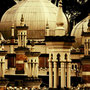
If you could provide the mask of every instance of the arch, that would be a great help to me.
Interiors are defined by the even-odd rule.
[[[65,54],[65,60],[67,60],[67,54]]]
[[[74,65],[72,65],[72,69],[74,69]]]
[[[51,61],[53,58],[53,54],[51,54]]]
[[[57,60],[60,61],[60,54],[58,52],[57,56]]]

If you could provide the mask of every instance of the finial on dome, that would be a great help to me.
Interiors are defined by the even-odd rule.
[[[21,21],[20,25],[23,26],[24,26],[24,18],[22,13],[21,17]]]

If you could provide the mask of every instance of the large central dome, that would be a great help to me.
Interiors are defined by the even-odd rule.
[[[46,0],[24,0],[22,1],[21,1],[17,4],[8,10],[6,11],[1,20],[0,29],[0,30],[2,33],[5,39],[8,39],[9,38],[11,34],[10,32],[10,28],[12,25],[13,23],[16,26],[20,25],[20,23],[21,15],[23,14],[25,22],[26,25],[29,26],[28,34],[28,38],[33,39],[31,38],[38,39],[43,39],[45,35],[45,30],[47,21],[48,21],[50,30],[52,31],[51,34],[55,33],[53,31],[56,27],[56,18],[57,10],[58,10],[56,6],[51,3],[50,1]],[[67,29],[67,27],[64,28]]]

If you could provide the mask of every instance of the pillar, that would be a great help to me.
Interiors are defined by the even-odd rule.
[[[0,65],[0,77],[4,77],[5,71],[5,61],[2,59],[1,58]]]
[[[57,88],[57,61],[54,61],[54,88]]]
[[[53,70],[52,65],[52,61],[49,61],[49,88],[53,88]]]
[[[32,77],[32,71],[31,62],[28,63],[29,69],[29,77]]]
[[[24,61],[24,68],[25,74],[27,74],[28,76],[29,71],[28,73],[28,68],[27,61]]]
[[[64,62],[61,62],[61,88],[64,88],[65,86],[65,67],[64,69],[65,65],[64,67]]]
[[[71,65],[70,61],[67,65],[67,88],[70,88],[71,86]]]
[[[5,60],[3,60],[2,69],[3,72],[2,77],[4,77],[5,73]]]
[[[33,77],[35,77],[35,63],[33,61],[33,69],[32,67],[33,73]]]
[[[36,70],[36,74],[35,77],[38,77],[38,63],[36,61],[35,66]]]

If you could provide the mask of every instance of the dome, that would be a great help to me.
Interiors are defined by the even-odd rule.
[[[90,15],[87,16],[87,17],[75,25],[71,33],[71,36],[75,36],[75,41],[76,41],[74,45],[75,48],[76,46],[76,48],[80,46],[82,43],[82,36],[81,35],[83,31],[86,32],[87,32],[89,19],[90,19]]]
[[[2,33],[5,39],[8,39],[9,38],[11,34],[10,33],[10,29],[12,25],[13,22],[15,26],[21,25],[20,24],[21,15],[23,14],[24,18],[25,21],[24,21],[27,26],[29,26],[28,34],[28,38],[30,39],[34,38],[32,39],[44,39],[45,33],[45,29],[47,21],[48,20],[50,30],[51,34],[54,34],[54,30],[56,27],[56,19],[58,8],[49,1],[47,0],[25,0],[21,1],[17,4],[15,5],[5,12],[5,13],[2,17],[0,26],[0,30]],[[64,26],[65,30],[67,30],[67,26],[65,24]]]

